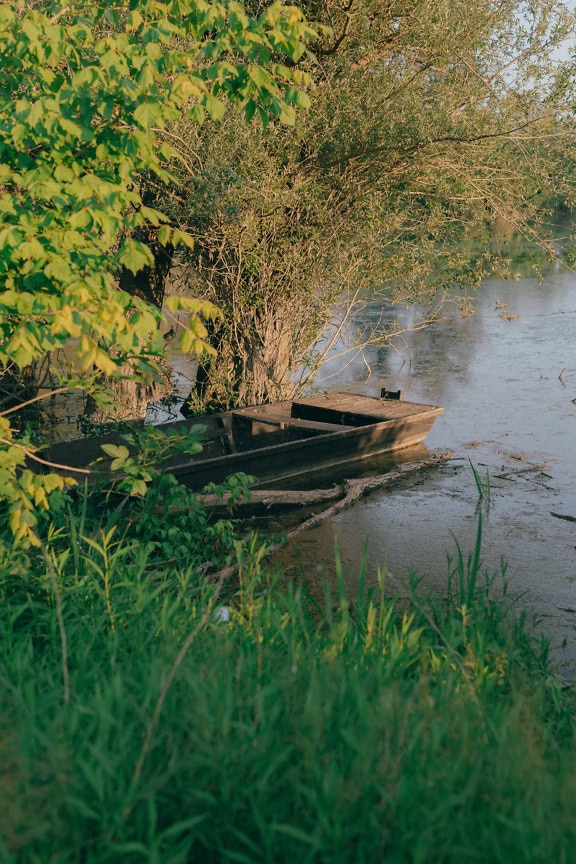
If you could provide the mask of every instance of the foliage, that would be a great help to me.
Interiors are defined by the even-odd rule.
[[[185,434],[169,429],[165,431],[149,426],[126,433],[121,436],[127,444],[117,444],[105,443],[100,446],[105,456],[100,457],[104,461],[107,456],[107,467],[113,476],[114,489],[132,495],[145,496],[150,485],[157,474],[161,474],[168,460],[182,453],[193,455],[202,450],[202,437],[205,427],[200,424],[194,424]],[[98,468],[97,460],[93,467]]]
[[[184,113],[194,124],[221,119],[228,103],[237,103],[248,117],[257,113],[265,124],[269,115],[284,123],[294,123],[294,106],[306,102],[298,87],[306,77],[278,60],[297,61],[305,50],[305,42],[316,33],[297,9],[273,2],[255,20],[237,3],[182,0],[60,5],[49,1],[36,4],[2,4],[0,8],[0,214],[0,370],[23,370],[75,340],[75,367],[54,370],[57,385],[65,387],[94,385],[96,375],[125,375],[128,361],[131,376],[151,376],[164,347],[159,328],[162,313],[148,302],[118,288],[121,271],[137,274],[155,268],[159,250],[193,242],[145,199],[144,177],[167,183],[174,150],[162,130]],[[13,519],[22,525],[22,533],[32,541],[34,525],[28,504],[33,494],[17,481],[15,471],[23,456],[12,447],[10,429],[3,429],[0,444],[3,462],[2,493],[14,503]],[[181,349],[199,354],[214,351],[207,340],[206,324],[218,318],[218,309],[205,299],[171,298],[166,314],[187,313],[190,319],[181,332]],[[153,239],[154,251],[142,238]]]
[[[146,532],[137,537],[133,516],[105,508],[96,513],[93,501],[80,495],[53,511],[57,526],[45,535],[42,550],[12,551],[8,540],[0,572],[0,676],[5,697],[0,708],[0,751],[5,769],[0,784],[4,805],[0,813],[0,857],[8,864],[35,862],[252,861],[362,862],[376,860],[458,862],[469,856],[493,863],[571,861],[574,847],[575,704],[573,688],[563,688],[550,672],[546,644],[532,635],[527,618],[494,600],[475,554],[452,575],[458,590],[445,598],[423,595],[412,584],[407,601],[387,597],[383,573],[370,590],[363,572],[354,602],[345,596],[341,569],[338,592],[313,598],[292,583],[284,586],[261,570],[259,547],[228,546],[240,566],[236,587],[209,579],[199,564],[216,546],[192,529],[195,545],[182,525],[171,541],[180,561],[164,559],[168,547],[154,539],[154,510],[148,510]],[[156,528],[163,532],[167,522],[156,517]]]
[[[574,13],[558,0],[479,2],[353,0],[345,4],[313,0],[302,5],[306,13],[333,29],[313,46],[318,62],[308,69],[313,78],[310,109],[298,116],[294,129],[243,127],[232,112],[218,129],[195,130],[185,118],[169,130],[180,158],[173,170],[179,182],[170,187],[169,213],[195,237],[194,249],[181,251],[181,290],[210,298],[224,310],[224,319],[211,338],[220,351],[218,363],[206,360],[200,395],[219,403],[248,403],[285,398],[310,381],[333,343],[331,338],[343,325],[353,331],[349,343],[359,351],[366,340],[387,340],[391,334],[376,317],[369,332],[356,332],[353,310],[368,296],[414,303],[436,310],[447,292],[464,302],[485,275],[510,275],[507,244],[493,244],[494,231],[507,236],[520,232],[527,242],[553,256],[546,223],[550,200],[575,202],[572,164],[574,75],[571,58],[558,47],[575,32]]]

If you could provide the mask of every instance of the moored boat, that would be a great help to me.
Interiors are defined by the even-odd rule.
[[[380,398],[348,393],[327,393],[322,395],[204,415],[155,427],[170,434],[186,433],[194,426],[203,425],[203,450],[194,454],[180,453],[162,464],[162,470],[171,472],[186,486],[201,490],[208,482],[221,482],[226,476],[238,472],[254,475],[259,486],[322,468],[327,468],[410,447],[424,441],[442,407],[405,401],[396,398]],[[92,468],[92,477],[102,479],[110,474],[111,458],[103,457],[102,444],[126,444],[120,432],[97,438],[90,438],[53,445],[42,452],[42,458],[50,462],[65,465],[61,472],[74,476],[74,468],[85,468],[99,458]]]

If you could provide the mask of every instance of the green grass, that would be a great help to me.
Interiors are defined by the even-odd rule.
[[[367,590],[363,571],[357,598],[346,598],[341,578],[338,595],[318,605],[302,588],[275,580],[263,570],[260,541],[238,542],[230,525],[201,533],[204,517],[194,510],[173,539],[181,557],[169,563],[165,521],[154,528],[154,509],[146,510],[146,538],[133,514],[111,513],[83,498],[56,508],[41,550],[15,554],[4,544],[0,568],[0,763],[0,861],[4,864],[117,862],[159,864],[227,862],[463,862],[576,862],[574,694],[551,675],[546,642],[533,634],[528,617],[493,599],[480,563],[480,543],[467,559],[457,550],[447,597],[423,594],[413,585],[408,603],[387,597],[384,573],[375,592]],[[232,586],[203,573],[198,564],[217,553],[237,560],[239,571]],[[222,624],[215,613],[224,604],[231,616]]]
[[[488,505],[491,501],[491,485],[489,472],[487,469],[485,479],[481,478],[478,468],[473,463],[469,457],[469,461],[479,498],[485,500]]]

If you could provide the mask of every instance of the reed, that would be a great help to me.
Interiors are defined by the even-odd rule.
[[[460,862],[468,858],[490,862],[572,862],[576,841],[573,806],[576,789],[575,702],[573,689],[560,686],[550,666],[547,643],[533,632],[530,619],[493,597],[492,577],[481,571],[481,524],[475,549],[467,558],[458,548],[446,596],[424,593],[413,581],[408,600],[388,596],[384,570],[371,580],[364,557],[357,598],[348,596],[343,565],[339,560],[336,598],[326,589],[323,604],[309,596],[303,587],[283,582],[263,567],[260,541],[234,541],[225,555],[236,555],[240,576],[234,584],[214,584],[198,564],[218,552],[232,526],[211,537],[195,535],[197,514],[180,531],[196,536],[195,544],[178,537],[189,557],[169,563],[165,537],[148,511],[148,542],[132,520],[115,517],[114,535],[105,510],[78,499],[62,505],[60,523],[44,535],[44,552],[14,553],[5,541],[0,558],[0,687],[0,757],[7,768],[0,777],[0,861],[6,864],[132,862],[188,864],[195,862]],[[66,637],[67,698],[63,679],[62,626]],[[54,562],[54,578],[47,578],[44,553]]]
[[[491,501],[491,488],[490,475],[487,469],[485,479],[481,477],[477,467],[473,463],[469,456],[468,459],[473,475],[479,498],[484,500],[489,504]]]

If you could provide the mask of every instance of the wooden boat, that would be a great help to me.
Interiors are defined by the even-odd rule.
[[[194,455],[180,454],[161,467],[172,473],[186,486],[200,489],[210,482],[220,482],[231,473],[242,472],[256,476],[259,486],[322,468],[329,468],[387,452],[410,447],[423,441],[442,409],[436,406],[403,401],[398,398],[379,398],[347,393],[328,393],[324,395],[200,416],[156,427],[163,432],[181,434],[200,424],[205,427],[203,451]],[[103,455],[101,444],[124,444],[121,434],[116,433],[99,438],[82,439],[52,446],[41,453],[43,459],[68,466],[62,473],[73,474],[68,468],[85,467]],[[109,475],[110,458],[93,465],[94,477]]]

